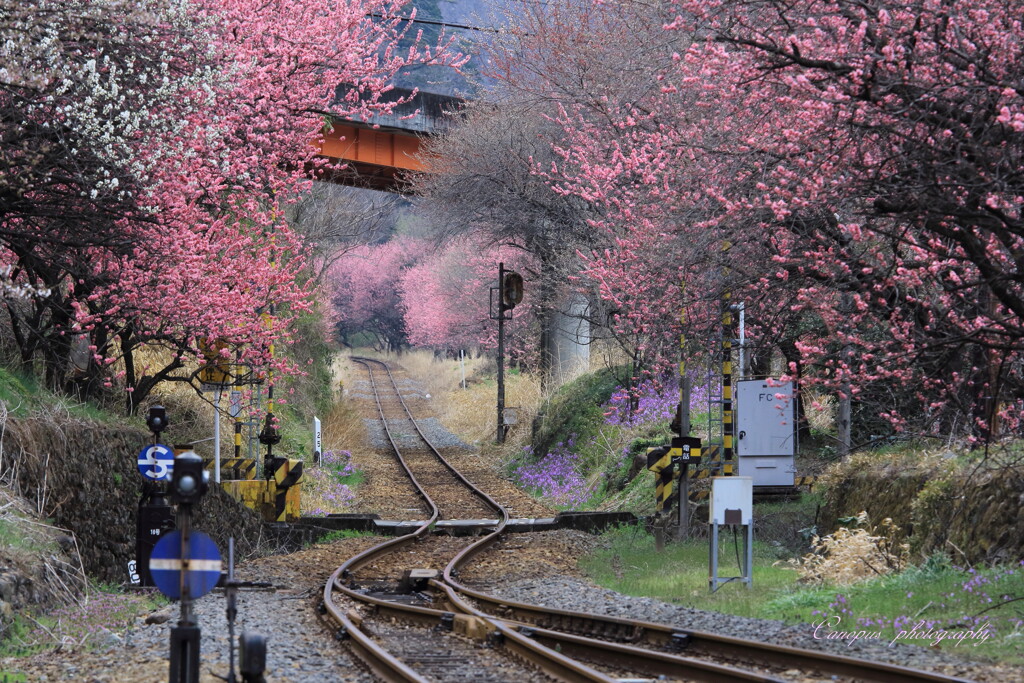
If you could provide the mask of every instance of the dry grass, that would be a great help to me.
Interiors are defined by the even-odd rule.
[[[451,431],[467,442],[479,445],[495,441],[497,422],[497,386],[494,378],[475,379],[465,390],[458,387],[440,396],[440,401],[443,411],[439,416],[440,421]],[[529,442],[532,422],[543,401],[539,378],[533,375],[519,374],[507,377],[505,389],[506,407],[515,409],[518,421],[508,432],[505,449],[518,449]]]
[[[433,352],[422,350],[417,350],[390,357],[390,360],[400,365],[421,384],[426,392],[432,396],[439,397],[460,388],[462,380],[462,365],[458,359],[435,358]],[[485,368],[492,363],[489,358],[469,355],[464,360],[467,382],[483,373]]]
[[[483,447],[495,442],[497,421],[496,408],[497,393],[494,360],[488,357],[472,354],[464,358],[466,389],[462,389],[463,363],[458,359],[437,358],[431,351],[418,350],[397,354],[385,354],[359,349],[357,355],[382,359],[405,369],[409,376],[417,381],[432,398],[431,403],[438,411],[437,417],[446,428],[467,443]],[[506,375],[506,406],[517,410],[517,424],[508,432],[506,444],[502,451],[518,450],[529,442],[532,421],[543,401],[539,376],[509,371]],[[343,356],[334,364],[337,374],[346,385],[361,376],[361,370]]]
[[[890,518],[885,518],[879,527],[865,528],[852,528],[842,527],[832,534],[822,537],[815,536],[812,541],[814,552],[789,562],[799,573],[801,582],[816,584],[848,585],[874,577],[900,571],[907,565],[909,545],[896,543],[895,539],[900,529]],[[868,523],[867,513],[862,511],[856,518],[856,524],[860,527],[866,527]]]
[[[836,397],[832,395],[822,394],[812,391],[805,391],[804,408],[811,429],[821,433],[833,432],[835,428],[837,401]]]
[[[25,573],[31,574],[37,585],[36,591],[42,598],[53,597],[64,603],[76,603],[88,593],[89,582],[82,565],[77,543],[72,533],[39,520],[38,513],[25,499],[15,496],[6,483],[0,487],[0,550],[13,568],[21,567]],[[66,539],[66,552],[61,551],[58,539]]]
[[[322,421],[322,437],[324,450],[346,450],[352,452],[357,464],[360,460],[356,451],[367,442],[366,425],[353,404],[342,401],[334,404],[331,411]]]
[[[202,455],[213,455],[214,393],[198,394],[192,386],[183,382],[163,382],[158,384],[138,409],[138,414],[145,417],[151,405],[162,405],[166,408],[171,426],[165,436],[176,445],[182,445],[203,439],[212,439],[201,444],[195,449]],[[137,372],[141,374],[154,368],[165,367],[172,359],[171,351],[158,347],[141,347],[134,352]],[[222,455],[233,443],[233,421],[227,417],[229,400],[227,392],[223,392],[221,400],[222,419],[221,424]],[[199,367],[195,364],[186,364],[184,372],[191,372]]]

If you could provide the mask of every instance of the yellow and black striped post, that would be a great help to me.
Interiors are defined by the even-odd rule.
[[[268,431],[272,426],[274,410],[274,386],[273,363],[275,355],[275,346],[272,336],[268,345],[269,359],[267,373],[267,400],[266,404],[267,422]],[[269,479],[272,475],[270,470],[267,466],[273,457],[273,448],[274,442],[269,440],[264,443],[267,447],[265,459],[265,476]],[[273,318],[275,311],[275,306],[271,303],[268,316],[265,319],[267,325],[272,331],[273,323]]]
[[[656,511],[659,515],[666,508],[672,489],[672,481],[674,469],[670,453],[671,449],[666,446],[647,449],[648,469],[656,475]]]
[[[303,473],[303,461],[299,459],[292,459],[281,457],[274,457],[271,463],[271,477],[276,486],[275,495],[275,521],[284,522],[299,516],[299,489],[296,485],[301,482]]]
[[[647,453],[647,468],[656,475],[656,512],[660,514],[666,507],[672,491],[672,481],[674,473],[674,466],[672,462],[671,449],[667,446],[648,448]]]
[[[723,290],[721,302],[722,342],[722,422],[723,446],[722,450],[723,468],[723,475],[728,476],[733,475],[733,412],[732,389],[732,363],[731,359],[733,323],[731,305],[731,293],[727,288]],[[723,254],[727,253],[731,245],[727,240],[723,245],[722,250]],[[723,267],[723,274],[728,274],[728,267]]]
[[[656,551],[664,550],[665,537],[662,515],[666,508],[670,507],[674,469],[671,453],[671,448],[667,446],[661,446],[647,449],[647,468],[655,474],[656,482],[656,509],[653,527]]]
[[[680,288],[680,337],[679,360],[679,389],[680,393],[679,414],[679,436],[686,436],[689,430],[689,414],[690,388],[687,380],[686,365],[686,327],[685,304],[685,279],[681,279]]]

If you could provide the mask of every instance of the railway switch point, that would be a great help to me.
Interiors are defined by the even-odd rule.
[[[484,620],[477,616],[463,615],[456,615],[453,627],[455,633],[471,639],[487,641],[491,638],[492,634],[497,632]]]
[[[399,586],[402,591],[408,593],[424,591],[428,586],[429,581],[439,577],[439,573],[437,569],[421,568],[409,569],[403,572]]]

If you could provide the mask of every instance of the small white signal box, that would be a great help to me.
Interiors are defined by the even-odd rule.
[[[709,589],[714,593],[720,586],[733,581],[743,582],[748,589],[752,586],[753,502],[753,478],[748,476],[722,476],[712,478],[712,490],[709,514],[710,539],[709,554]],[[743,556],[738,567],[741,575],[729,577],[720,576],[719,555],[719,527],[723,525],[737,525],[745,527]]]
[[[753,502],[752,498],[753,488],[753,478],[745,476],[721,476],[712,478],[712,487],[710,513],[710,522],[721,525],[728,524],[750,525],[752,521]]]

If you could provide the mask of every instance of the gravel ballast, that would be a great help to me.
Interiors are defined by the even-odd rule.
[[[739,637],[890,662],[985,682],[1024,681],[1024,669],[966,662],[951,654],[921,647],[859,641],[848,647],[842,642],[814,639],[813,626],[788,626],[778,621],[744,618],[682,607],[647,598],[631,597],[603,589],[574,574],[550,574],[560,565],[574,563],[576,558],[551,552],[589,544],[582,532],[546,532],[551,538],[514,550],[515,562],[534,567],[527,579],[511,575],[504,581],[488,582],[488,590],[511,600],[664,623],[695,630],[720,632]],[[244,590],[239,597],[238,631],[246,629],[268,636],[268,683],[358,682],[374,680],[353,659],[316,615],[316,607],[329,571],[374,539],[349,539],[247,564],[239,570],[240,578],[274,583],[276,590]],[[119,637],[111,636],[94,651],[66,651],[0,662],[0,672],[25,672],[28,681],[80,681],[102,683],[121,681],[166,681],[169,631],[179,615],[176,603],[149,615],[150,624],[140,617],[129,632]],[[212,683],[227,673],[227,632],[224,595],[217,591],[197,601],[196,612],[203,632],[201,683]],[[500,563],[500,558],[490,557],[485,563]]]

